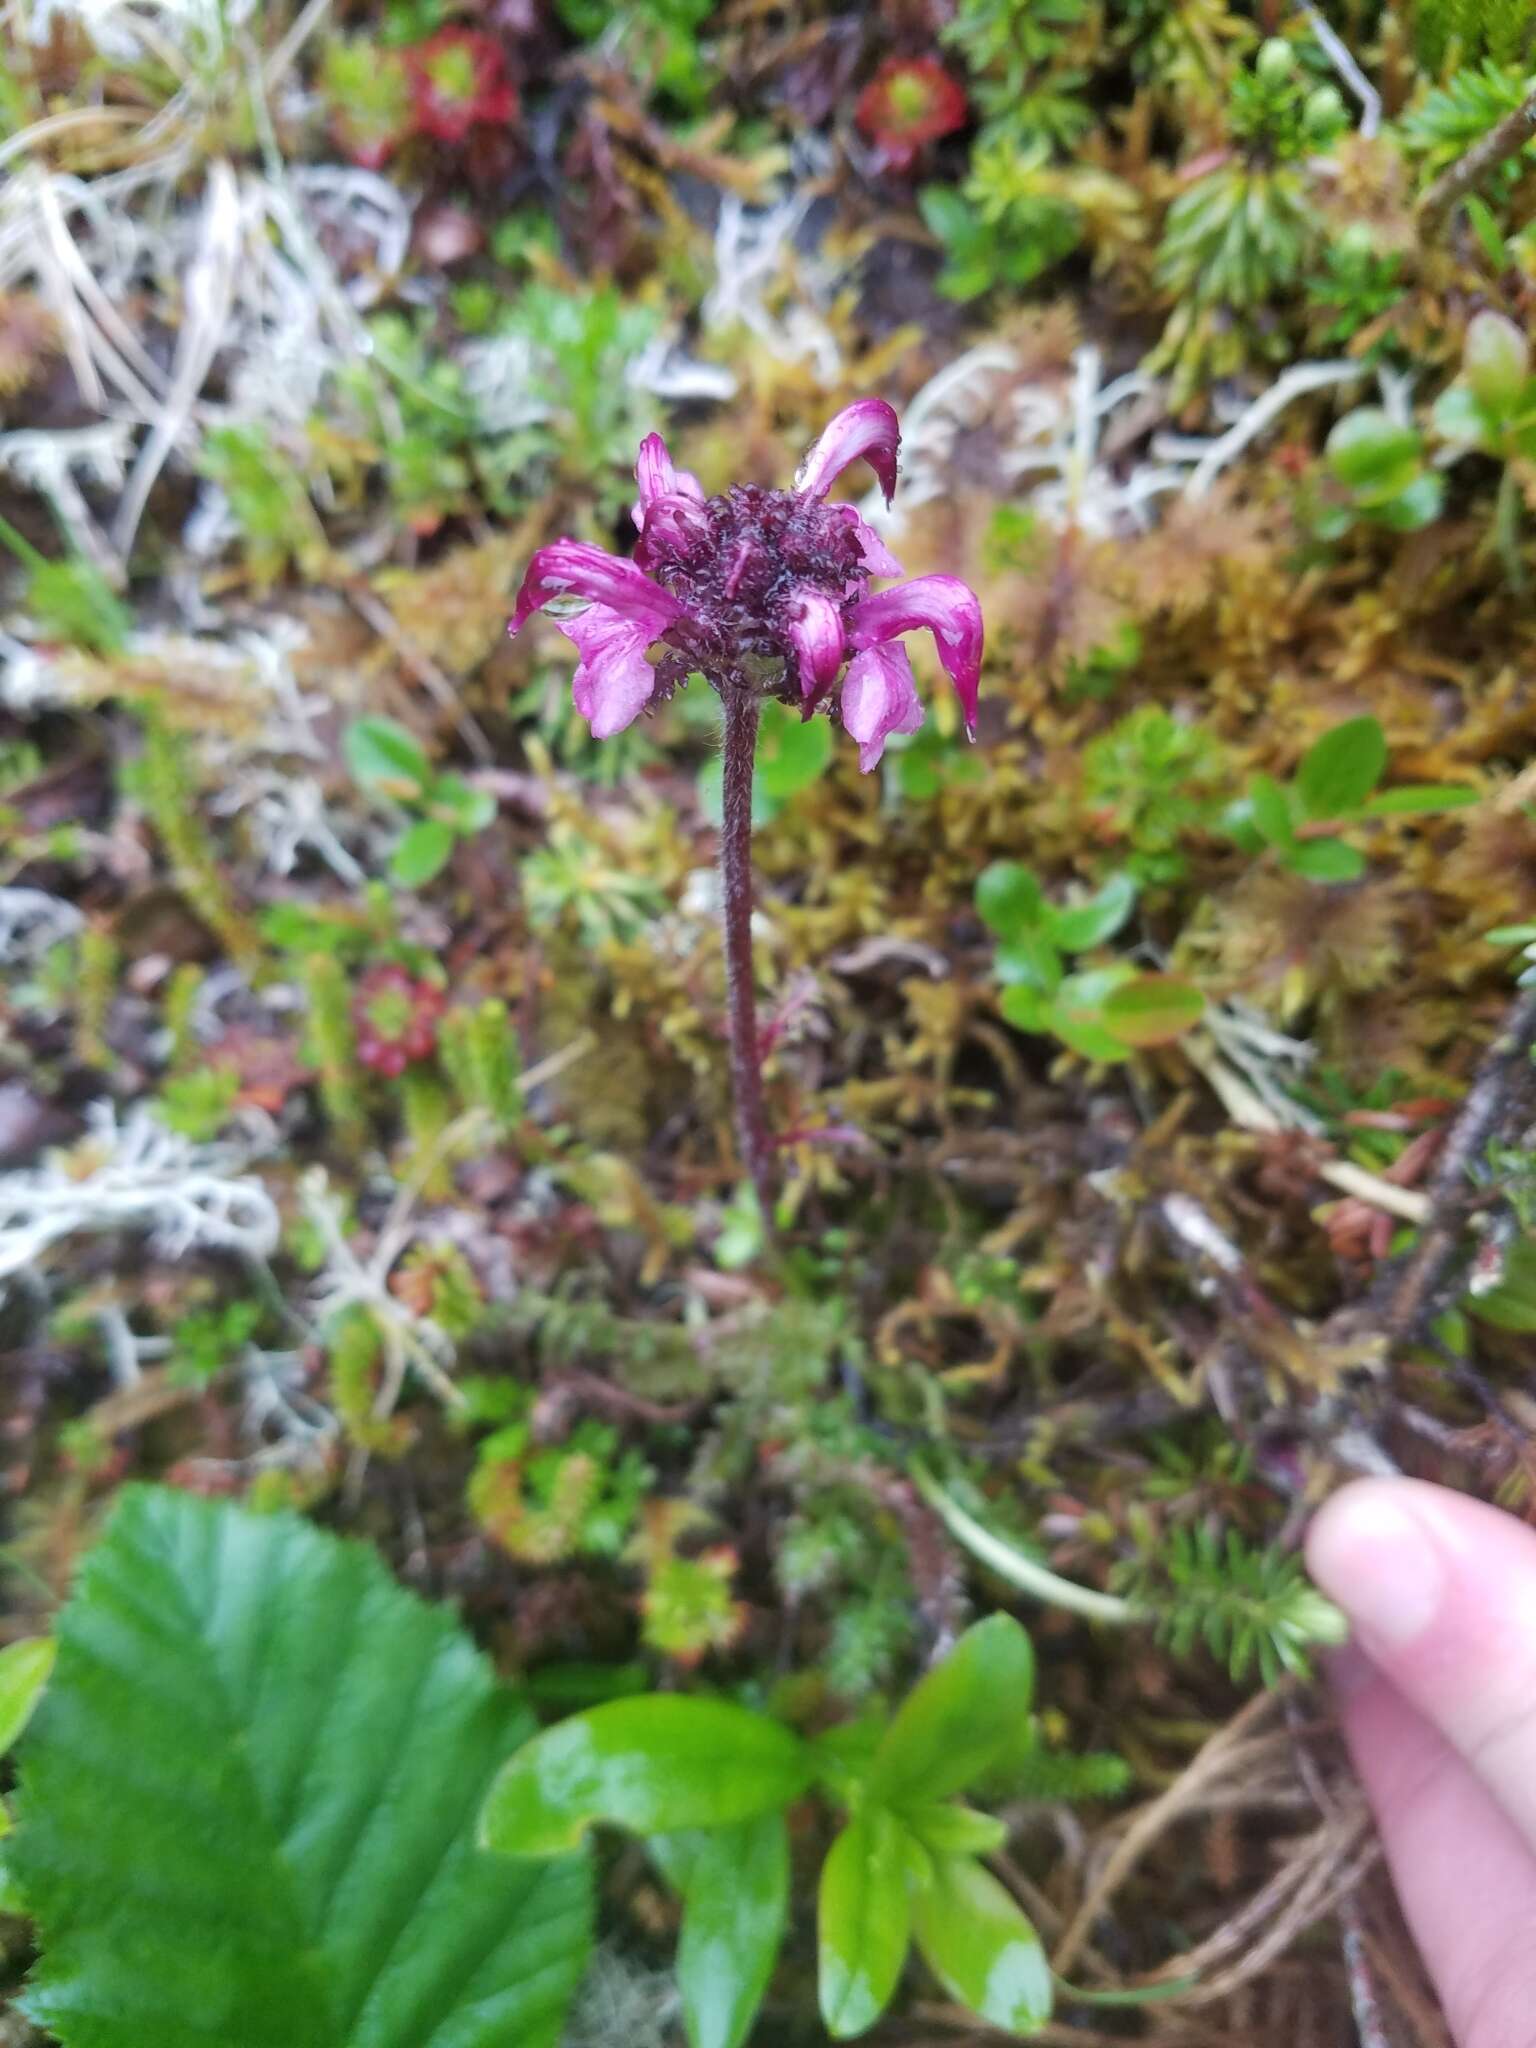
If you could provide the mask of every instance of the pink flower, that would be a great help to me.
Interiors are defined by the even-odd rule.
[[[901,636],[918,628],[930,631],[973,738],[984,636],[979,604],[970,588],[954,577],[929,575],[871,594],[871,579],[901,575],[900,564],[852,505],[825,503],[832,482],[856,460],[875,470],[888,504],[896,488],[899,430],[895,412],[882,400],[865,398],[833,418],[807,457],[791,492],[740,484],[707,499],[696,477],[676,469],[660,435],[648,435],[639,450],[634,520],[639,536],[633,561],[567,538],[537,550],[525,575],[509,630],[516,633],[535,610],[556,604],[555,623],[579,650],[573,697],[599,739],[618,732],[698,671],[720,692],[744,689],[800,705],[804,716],[835,701],[866,772],[877,765],[888,736],[916,732],[924,718]]]

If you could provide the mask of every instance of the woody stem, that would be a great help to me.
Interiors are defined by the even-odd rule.
[[[752,892],[751,859],[752,795],[759,701],[751,687],[734,678],[721,690],[724,713],[723,814],[720,847],[730,1060],[738,1148],[767,1220],[771,1219],[775,1185],[774,1160],[764,1101],[751,944]]]

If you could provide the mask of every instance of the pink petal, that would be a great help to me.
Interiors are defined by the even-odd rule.
[[[534,612],[560,596],[592,600],[647,628],[646,640],[652,640],[684,614],[684,606],[635,564],[591,544],[563,538],[535,551],[521,587],[508,632],[516,633]]]
[[[809,700],[814,698],[834,680],[846,652],[841,608],[821,591],[808,587],[799,591],[793,600],[789,637],[796,651],[803,697]]]
[[[636,527],[642,531],[654,505],[662,498],[677,496],[703,503],[704,493],[696,476],[689,472],[676,470],[661,434],[653,433],[646,436],[640,445],[635,471],[640,497],[632,512]]]
[[[868,597],[855,610],[848,636],[850,646],[865,649],[893,640],[906,631],[925,628],[933,633],[940,659],[953,684],[962,707],[968,736],[974,738],[984,633],[979,602],[973,591],[956,577],[930,574]]]
[[[655,688],[655,670],[644,654],[654,635],[648,627],[603,605],[593,604],[577,616],[555,620],[557,627],[578,649],[580,659],[571,687],[576,708],[588,720],[594,738],[607,739],[627,727],[648,706]]]
[[[854,529],[860,547],[863,566],[869,575],[879,577],[900,576],[905,573],[903,567],[887,547],[875,529],[860,516],[855,506],[848,504],[839,504],[829,508]]]
[[[828,424],[807,457],[796,478],[796,487],[803,493],[824,498],[833,481],[854,461],[864,458],[877,475],[888,506],[896,488],[900,430],[894,409],[883,400],[868,398],[847,406]]]
[[[924,717],[905,650],[899,645],[878,645],[858,654],[850,664],[841,694],[841,717],[847,731],[859,744],[859,767],[867,773],[879,763],[886,739],[893,733],[910,734],[920,729]]]

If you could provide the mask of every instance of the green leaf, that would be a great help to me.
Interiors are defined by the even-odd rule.
[[[1088,902],[1067,907],[1049,907],[1046,920],[1051,936],[1063,951],[1071,953],[1083,951],[1104,942],[1122,928],[1134,909],[1138,894],[1138,884],[1131,875],[1122,873],[1111,877]]]
[[[13,1864],[38,1927],[42,1955],[26,1999],[31,2016],[70,2048],[501,2048],[553,2048],[589,1949],[590,1886],[581,1860],[518,1868],[482,1854],[473,1843],[473,1815],[497,1765],[534,1725],[451,1616],[401,1589],[369,1547],[340,1540],[289,1514],[258,1515],[172,1490],[127,1488],[60,1618],[58,1667],[24,1744]]]
[[[1149,1047],[1174,1041],[1200,1020],[1206,1006],[1202,992],[1191,983],[1171,974],[1147,974],[1123,984],[1111,993],[1102,1009],[1103,1026],[1116,1040],[1133,1047]]]
[[[867,2031],[889,2004],[905,1961],[911,1926],[910,1860],[901,1825],[886,1809],[871,1805],[854,1818],[835,1838],[821,1872],[818,1906],[818,1968],[820,2007],[823,2021],[834,2038],[843,2040]]]
[[[1387,764],[1387,744],[1379,720],[1368,715],[1346,721],[1322,736],[1305,754],[1296,775],[1296,787],[1306,814],[1315,819],[1334,818],[1361,807],[1376,786]]]
[[[1472,806],[1480,801],[1479,792],[1463,785],[1403,785],[1369,797],[1363,808],[1366,816],[1384,816],[1440,813]]]
[[[911,1801],[934,1802],[961,1790],[983,1774],[1008,1743],[1017,1718],[1030,1712],[1035,1662],[1029,1636],[1012,1616],[999,1612],[965,1630],[949,1655],[917,1684],[898,1711],[876,1752],[869,1780],[869,1795],[897,1808]]]
[[[1332,836],[1299,842],[1287,851],[1283,858],[1292,871],[1309,879],[1328,882],[1346,882],[1356,880],[1365,871],[1366,860],[1359,850]]]
[[[1002,1821],[953,1801],[940,1801],[931,1803],[907,1803],[902,1808],[902,1821],[932,1855],[986,1855],[1001,1849],[1007,1841],[1008,1829]]]
[[[1520,1333],[1536,1332],[1536,1240],[1524,1237],[1516,1240],[1506,1253],[1497,1285],[1480,1294],[1467,1296],[1462,1304],[1471,1315],[1494,1327]]]
[[[1044,1950],[1031,1924],[1002,1885],[970,1857],[936,1857],[933,1880],[915,1901],[913,1929],[920,1952],[951,1996],[993,2025],[1016,2034],[1031,2034],[1049,2020],[1053,2004],[1052,1981]]]
[[[15,1641],[0,1651],[0,1756],[8,1752],[30,1720],[56,1662],[57,1644],[52,1637],[35,1637]]]
[[[1381,408],[1362,407],[1340,418],[1328,437],[1325,451],[1327,462],[1335,477],[1352,490],[1374,491],[1389,496],[1407,485],[1421,457],[1422,441],[1415,427],[1395,421]]]
[[[685,1903],[677,1968],[689,2048],[737,2048],[748,2036],[774,1968],[787,1922],[790,1871],[788,1833],[782,1813],[776,1810],[726,1828],[652,1837],[648,1848]]]
[[[1281,785],[1266,773],[1252,776],[1249,787],[1249,806],[1253,824],[1266,842],[1278,848],[1289,847],[1294,841],[1294,833],[1287,796]]]
[[[433,782],[433,771],[430,761],[414,737],[396,721],[378,717],[359,718],[347,728],[342,746],[349,771],[360,784],[393,796],[408,797],[423,795]]]
[[[821,716],[805,720],[776,701],[764,705],[756,752],[756,776],[766,797],[775,805],[781,805],[816,781],[826,770],[834,750],[834,736],[830,722]]]
[[[1045,917],[1045,901],[1038,881],[1027,867],[1015,861],[996,861],[983,870],[975,885],[975,906],[984,923],[1002,940],[1015,942],[1042,924]]]
[[[432,879],[441,871],[453,852],[457,836],[453,826],[439,819],[429,818],[420,820],[409,828],[394,849],[389,866],[391,878],[403,887],[419,887]]]
[[[793,1732],[762,1715],[718,1699],[649,1693],[604,1704],[548,1728],[512,1757],[498,1777],[481,1816],[481,1840],[509,1856],[543,1858],[574,1848],[592,1823],[607,1822],[643,1835],[729,1825],[789,1804],[803,1792],[811,1776],[812,1752]]]
[[[458,775],[446,774],[437,777],[430,788],[428,799],[435,814],[440,816],[461,835],[468,836],[484,830],[496,817],[496,800],[490,791],[475,787]]]
[[[1124,1042],[1110,1034],[1103,1021],[1104,1004],[1115,990],[1136,975],[1130,964],[1123,962],[1071,975],[1063,982],[1055,1000],[1049,1005],[1048,1026],[1067,1046],[1085,1058],[1101,1063],[1126,1059],[1128,1050]]]
[[[1025,929],[1012,941],[999,944],[994,961],[994,970],[998,980],[1004,987],[1023,986],[1049,994],[1059,988],[1063,978],[1063,962],[1055,946],[1042,930]]]

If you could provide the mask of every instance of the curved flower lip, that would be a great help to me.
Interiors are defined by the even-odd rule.
[[[796,477],[796,489],[806,494],[824,498],[834,480],[856,460],[865,459],[877,475],[887,506],[891,503],[896,487],[900,428],[894,409],[884,400],[871,398],[854,401],[831,420],[809,453]]]
[[[808,585],[796,594],[788,636],[796,651],[803,699],[813,700],[833,682],[846,652],[841,608],[822,592]]]
[[[659,502],[670,497],[679,497],[699,503],[704,502],[704,493],[697,477],[690,472],[676,470],[662,435],[653,431],[643,439],[639,448],[635,471],[640,496],[632,514],[637,528],[643,532],[647,516]]]
[[[857,654],[849,666],[841,695],[841,717],[846,730],[859,744],[859,769],[867,774],[879,764],[886,739],[894,733],[912,734],[921,728],[924,718],[905,648],[894,644],[879,644]]]
[[[954,686],[962,708],[968,736],[974,739],[984,634],[979,600],[967,585],[955,577],[935,574],[921,577],[864,599],[853,612],[848,633],[849,646],[863,651],[890,641],[907,631],[924,628],[932,632],[941,661]]]
[[[905,574],[902,566],[873,527],[863,519],[854,505],[844,503],[833,506],[829,509],[853,527],[860,547],[863,566],[868,575],[875,577],[896,577]]]
[[[685,614],[685,607],[632,561],[611,555],[593,544],[563,538],[535,551],[520,589],[508,631],[514,635],[534,612],[558,597],[584,599],[609,608],[636,625],[648,627],[647,640],[653,640]]]
[[[588,721],[594,738],[610,738],[627,727],[647,708],[655,691],[656,671],[645,655],[653,635],[645,622],[637,622],[602,604],[593,604],[577,616],[555,620],[558,629],[577,646],[580,660],[571,685],[575,707]]]

